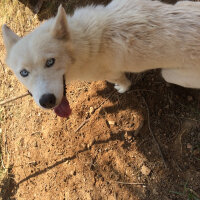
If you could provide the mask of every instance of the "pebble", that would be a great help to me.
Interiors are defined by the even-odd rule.
[[[70,173],[70,175],[74,175],[75,176],[76,174],[76,170],[72,170]]]
[[[152,192],[153,192],[154,195],[158,195],[158,191],[154,188]]]
[[[94,141],[90,141],[87,145],[87,148],[90,149],[94,143]]]
[[[166,105],[165,108],[168,109],[169,109],[169,105]]]
[[[115,125],[115,121],[108,121],[109,125]]]
[[[193,100],[193,97],[191,96],[187,96],[187,99],[189,102]]]
[[[196,149],[193,151],[193,155],[198,156],[196,155],[200,154],[200,150]]]
[[[84,142],[83,144],[82,142],[81,147],[85,149],[87,146]]]
[[[91,114],[93,114],[95,110],[94,111],[94,107],[90,107],[89,112]]]
[[[141,169],[141,173],[144,175],[148,176],[151,172],[151,171],[147,166],[143,165]]]
[[[189,142],[187,145],[187,149],[192,149],[192,146]]]
[[[9,75],[13,75],[12,71],[10,70],[9,69],[7,74]]]
[[[36,140],[34,143],[34,147],[38,147],[38,144]]]

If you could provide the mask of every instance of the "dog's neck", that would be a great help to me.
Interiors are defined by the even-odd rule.
[[[75,53],[74,57],[75,63],[70,67],[73,68],[68,71],[70,75],[69,79],[74,80],[84,80],[88,78],[80,77],[79,75],[82,71],[82,73],[89,73],[85,71],[91,68],[89,66],[96,58],[98,54],[98,59],[99,57],[99,53],[101,46],[102,33],[104,25],[102,19],[106,19],[100,16],[103,16],[101,15],[95,15],[97,14],[90,16],[86,15],[81,18],[81,17],[76,16],[76,13],[73,17],[68,17],[67,16],[70,35],[71,43],[72,41],[73,50]],[[97,60],[98,65],[101,64]],[[97,28],[98,26],[98,30],[97,32]],[[93,18],[96,17],[95,19]]]
[[[103,25],[105,19],[96,13],[97,14],[93,15],[88,11],[89,16],[85,16],[81,17],[75,15],[71,17],[68,17],[68,22],[69,30],[73,46],[74,46],[75,50],[79,55],[77,56],[81,56],[81,58],[85,57],[85,59],[87,59],[92,57],[99,51],[100,41],[104,25],[104,23]],[[97,28],[98,26],[98,30],[97,32]]]

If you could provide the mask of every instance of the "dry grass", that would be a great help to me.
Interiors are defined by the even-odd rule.
[[[51,18],[54,12],[55,13],[57,9],[58,1],[46,1],[44,7],[38,16],[34,14],[31,9],[31,5],[25,0],[22,4],[20,0],[0,0],[0,29],[3,24],[7,24],[17,35],[22,36],[26,35],[28,32],[32,31],[35,27],[39,25],[41,19]],[[16,102],[13,102],[13,104],[9,104],[0,107],[0,131],[1,129],[0,138],[0,199],[4,198],[9,189],[10,185],[12,181],[9,172],[10,170],[9,153],[6,146],[7,146],[6,142],[7,134],[9,134],[9,130],[7,130],[2,132],[3,126],[5,124],[9,121],[10,116],[14,115],[18,115],[20,111],[17,109]],[[25,90],[21,84],[17,80],[13,75],[12,71],[5,65],[5,50],[2,37],[2,33],[0,30],[0,101],[6,100],[24,93]],[[14,114],[10,107],[15,104],[15,109]],[[71,11],[68,7],[68,12],[72,12],[72,8]],[[73,2],[74,5],[77,2]]]
[[[23,30],[29,31],[33,29],[34,27],[38,25],[39,21],[34,15],[29,8],[24,6],[23,4],[16,0],[10,1],[12,0],[0,0],[0,27],[5,23],[20,36],[26,34]],[[1,147],[0,152],[0,198],[3,198],[6,193],[5,188],[9,188],[10,183],[11,181],[9,173],[9,153],[6,149],[6,138],[8,133],[5,131],[4,133],[2,130],[3,123],[7,120],[6,117],[10,112],[10,106],[4,106],[0,108],[0,131],[1,129],[0,138]],[[17,80],[12,76],[12,72],[6,67],[4,63],[5,57],[5,51],[2,39],[2,34],[0,31],[0,89],[0,101],[9,98],[7,97],[15,96],[19,91],[19,89],[14,90],[14,85],[18,85]]]

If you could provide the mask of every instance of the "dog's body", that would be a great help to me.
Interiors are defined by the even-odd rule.
[[[60,6],[57,16],[47,21],[34,31],[20,40],[8,27],[4,26],[3,31],[4,40],[8,53],[7,62],[18,77],[32,93],[36,102],[40,105],[39,101],[42,95],[48,93],[53,93],[56,98],[56,102],[54,106],[61,102],[63,89],[62,82],[62,75],[65,74],[66,81],[81,80],[91,81],[98,80],[106,80],[116,84],[115,88],[122,93],[129,89],[130,85],[130,81],[125,77],[124,72],[140,72],[151,69],[162,68],[162,74],[165,80],[185,87],[200,88],[200,3],[188,2],[180,2],[175,5],[168,5],[157,1],[143,0],[114,0],[106,6],[90,6],[76,10],[73,16],[66,16],[64,9]],[[50,58],[55,58],[55,65],[50,69],[45,69],[45,62]],[[22,78],[19,73],[21,69],[27,69],[30,73],[30,77]]]
[[[128,83],[124,77],[124,72],[140,72],[151,69],[160,68],[166,69],[162,73],[166,81],[178,84],[187,87],[200,88],[200,3],[194,3],[188,2],[180,2],[174,6],[156,2],[140,0],[115,0],[105,8],[101,7],[94,8],[90,7],[78,10],[72,18],[68,18],[70,34],[73,42],[76,62],[68,71],[66,80],[70,81],[74,79],[85,80],[107,80],[111,82],[119,84],[122,88],[122,92],[127,89]],[[77,22],[79,29],[77,35]],[[186,7],[186,3],[190,3]],[[199,6],[197,9],[195,6]]]

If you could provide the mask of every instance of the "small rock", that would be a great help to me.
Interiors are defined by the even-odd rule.
[[[93,107],[90,107],[89,112],[91,114],[93,114],[95,110],[94,109]]]
[[[0,127],[0,135],[2,133],[2,129]]]
[[[192,149],[192,146],[189,142],[187,145],[187,149]]]
[[[128,135],[127,138],[129,140],[131,140],[133,137],[130,135]]]
[[[70,160],[68,160],[64,163],[69,164],[70,162]]]
[[[70,173],[70,175],[74,175],[75,176],[76,174],[76,170],[72,170]]]
[[[144,175],[148,176],[151,172],[151,171],[147,166],[143,165],[141,169],[141,173]]]
[[[87,148],[90,149],[94,143],[93,139],[92,141],[91,141],[87,144]]]
[[[13,75],[12,71],[10,70],[8,70],[8,75]]]
[[[31,157],[31,153],[29,152],[28,152],[26,157],[30,158]]]
[[[24,138],[21,138],[20,141],[21,148],[22,147],[24,146]]]
[[[38,147],[38,144],[36,140],[34,143],[34,147]]]
[[[158,116],[161,116],[162,112],[162,109],[159,109],[158,114]]]
[[[29,163],[30,165],[37,166],[38,162],[37,164],[37,161],[33,161]]]
[[[193,132],[191,132],[191,136],[194,136],[196,134]]]
[[[108,121],[109,125],[115,125],[116,124],[115,121]]]
[[[146,188],[146,185],[141,186],[144,188]]]
[[[87,119],[90,115],[90,113],[88,112],[86,112],[86,117]]]
[[[81,147],[85,149],[87,146],[84,142],[83,144],[82,142]]]
[[[196,156],[199,154],[200,154],[200,150],[196,149],[193,151],[193,155]]]
[[[166,105],[165,108],[168,109],[169,109],[169,105]]]
[[[128,132],[126,131],[124,135],[124,137],[127,141],[131,141],[133,138],[133,133],[132,132]]]
[[[187,99],[189,102],[193,100],[193,97],[191,96],[187,96]]]
[[[158,195],[158,191],[154,188],[152,192],[153,192],[154,195]]]

